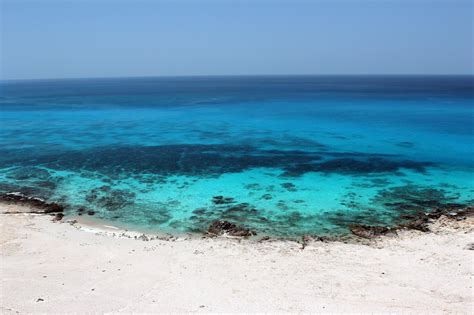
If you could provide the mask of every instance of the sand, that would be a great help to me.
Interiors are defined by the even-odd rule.
[[[301,244],[289,241],[258,242],[223,238],[211,239],[189,239],[141,241],[133,239],[134,233],[127,233],[128,237],[118,237],[121,232],[110,227],[51,222],[51,216],[24,214],[1,214],[1,313],[71,313],[242,312],[336,312],[367,313],[372,312],[421,313],[451,313],[472,314],[474,305],[473,292],[474,250],[469,249],[474,241],[474,223],[471,218],[460,222],[442,218],[431,227],[436,233],[404,231],[397,237],[382,237],[369,245],[357,244],[311,242],[302,251]],[[0,204],[0,212],[4,212],[7,206]]]

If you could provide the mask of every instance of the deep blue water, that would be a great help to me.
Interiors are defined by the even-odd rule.
[[[111,220],[121,226],[175,233],[203,230],[214,219],[226,219],[252,228],[261,234],[296,236],[304,233],[325,234],[345,234],[350,223],[389,225],[398,224],[405,215],[425,211],[450,203],[472,204],[474,191],[473,162],[474,76],[445,77],[319,76],[263,77],[194,77],[5,81],[0,84],[1,123],[0,144],[0,192],[18,191],[68,205],[68,215],[79,215],[93,209],[96,217]]]

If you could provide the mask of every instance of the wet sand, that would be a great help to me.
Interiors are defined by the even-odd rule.
[[[370,241],[370,245],[335,242],[310,242],[303,250],[301,244],[289,241],[273,241],[261,242],[222,238],[159,240],[143,241],[134,237],[140,234],[120,231],[110,227],[84,225],[79,223],[51,222],[51,216],[26,214],[0,214],[1,232],[1,313],[60,312],[88,313],[173,312],[337,312],[457,313],[471,314],[474,306],[473,289],[474,251],[474,218],[458,221],[442,217],[430,226],[434,232],[400,231],[397,237],[383,237]],[[0,212],[22,209],[17,205],[0,205]]]

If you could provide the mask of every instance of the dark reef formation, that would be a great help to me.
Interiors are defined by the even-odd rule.
[[[51,154],[26,155],[20,158],[18,152],[1,150],[0,167],[14,165],[26,167],[26,170],[18,169],[17,180],[27,179],[30,173],[27,168],[38,165],[53,169],[75,171],[87,170],[93,172],[99,172],[112,178],[116,178],[130,174],[138,174],[142,173],[167,175],[182,175],[215,177],[227,173],[234,173],[260,167],[281,169],[284,177],[297,177],[309,172],[335,173],[357,175],[363,175],[374,173],[394,172],[405,169],[423,173],[428,166],[433,166],[433,163],[400,159],[397,155],[359,153],[355,152],[333,152],[326,150],[319,150],[317,146],[310,150],[266,150],[247,145],[215,145],[181,144],[179,145],[144,146],[114,146],[73,151],[62,151]]]
[[[427,208],[432,208],[439,207],[448,202],[452,202],[458,199],[458,195],[449,196],[446,190],[427,187],[423,187],[415,185],[405,185],[382,190],[377,195],[373,200],[374,203],[380,203],[389,208],[398,211],[402,211],[406,209],[417,210],[422,210]]]
[[[435,189],[430,187],[411,185],[407,185],[385,189],[381,189],[371,201],[370,206],[361,205],[354,201],[356,197],[356,193],[348,193],[347,206],[353,210],[328,211],[318,212],[314,214],[302,213],[295,210],[283,200],[277,201],[278,213],[259,208],[247,203],[241,203],[230,197],[214,196],[212,206],[195,209],[190,219],[193,232],[205,232],[210,220],[217,221],[222,220],[242,225],[255,230],[262,234],[289,237],[306,234],[312,235],[316,237],[339,235],[350,233],[362,235],[368,227],[373,236],[390,233],[401,227],[423,231],[427,231],[427,223],[426,218],[431,218],[450,209],[464,209],[469,205],[454,202],[459,196],[440,189]],[[299,199],[292,202],[298,205]],[[263,189],[259,185],[258,189]]]
[[[102,186],[93,189],[86,195],[85,200],[91,204],[95,205],[97,207],[106,209],[108,211],[116,211],[124,208],[133,205],[136,194],[127,190],[113,189],[109,186]]]
[[[18,204],[27,206],[31,207],[28,213],[43,214],[62,214],[65,209],[63,205],[53,202],[48,202],[42,199],[35,197],[30,197],[20,193],[11,192],[11,193],[0,194],[0,202],[11,204]]]
[[[345,158],[338,158],[328,159],[319,163],[301,163],[285,168],[284,176],[298,176],[305,173],[310,172],[333,173],[353,175],[364,175],[374,173],[381,173],[396,172],[402,169],[409,169],[416,172],[423,173],[425,172],[426,167],[434,165],[432,163],[407,160],[402,160],[384,157],[377,157],[365,156],[367,157]]]
[[[3,150],[5,154],[0,156],[0,167],[4,167],[5,181],[0,182],[0,193],[18,192],[25,198],[33,200],[54,200],[57,205],[66,204],[67,214],[92,215],[102,218],[146,225],[150,227],[205,233],[213,222],[223,221],[245,227],[260,234],[287,237],[306,234],[321,235],[348,234],[352,230],[361,235],[364,226],[393,227],[412,222],[412,227],[420,229],[422,225],[414,225],[415,218],[420,219],[424,213],[440,208],[464,208],[464,204],[459,203],[460,196],[449,191],[456,191],[455,187],[443,186],[434,187],[412,185],[408,176],[403,180],[408,184],[386,188],[394,183],[383,176],[387,174],[403,175],[404,168],[423,175],[433,163],[407,160],[395,155],[358,153],[354,152],[336,152],[316,143],[307,143],[313,150],[291,150],[261,149],[248,145],[202,145],[186,144],[151,146],[113,146],[75,151],[63,151],[30,154]],[[244,184],[254,205],[229,195],[216,195],[193,210],[188,218],[188,208],[182,218],[175,218],[173,211],[181,207],[180,200],[170,199],[158,202],[143,201],[141,194],[157,191],[164,185],[173,185],[183,192],[199,178],[215,178],[227,173],[242,172],[252,168],[271,168],[280,172],[268,172],[276,181],[269,184],[258,182]],[[340,196],[340,209],[321,210],[320,205],[312,205],[298,193],[302,189],[292,180],[309,172],[315,172],[326,175],[335,174],[352,176],[354,190]],[[97,187],[80,189],[75,206],[67,204],[67,197],[58,195],[59,187],[68,175],[57,170],[71,172],[97,183]],[[361,204],[361,195],[356,191],[360,188],[376,188],[378,192],[369,203]],[[134,186],[122,185],[126,179],[134,179],[139,185]],[[279,193],[290,192],[295,198],[279,199]],[[370,232],[376,234],[384,233],[381,227]]]
[[[229,197],[219,196],[214,196],[212,200],[213,204],[217,205],[226,204],[231,204],[235,202],[233,198]]]
[[[9,182],[0,182],[0,193],[19,192],[27,196],[32,196],[43,199],[47,199],[51,197],[62,179],[61,177],[54,176],[46,169],[34,166],[21,166],[13,168],[6,172],[6,178]]]

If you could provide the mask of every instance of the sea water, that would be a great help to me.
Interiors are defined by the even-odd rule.
[[[408,216],[453,203],[472,204],[474,199],[473,158],[474,80],[472,76],[361,77],[357,76],[259,76],[253,77],[183,77],[2,81],[0,87],[0,193],[16,191],[64,204],[68,215],[85,215],[114,221],[118,226],[172,233],[201,232],[214,220],[227,220],[256,230],[260,235],[297,236],[302,234],[339,235],[347,233],[349,224],[396,225]]]

